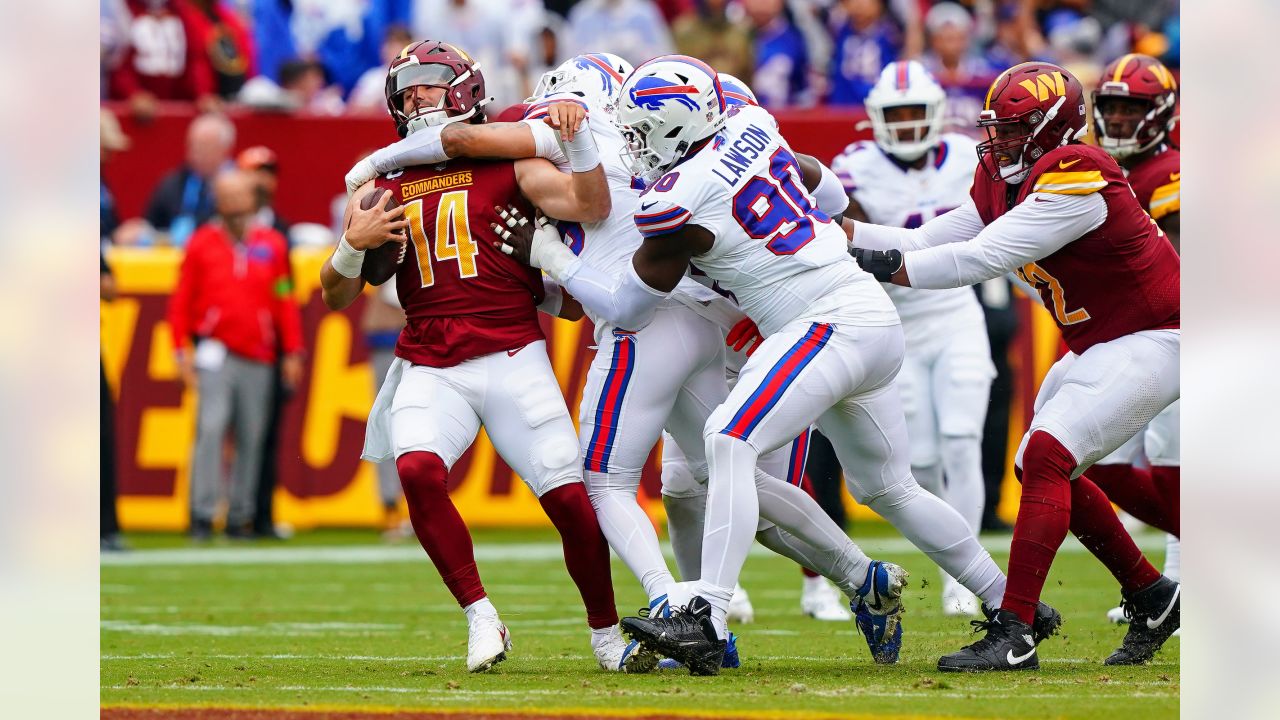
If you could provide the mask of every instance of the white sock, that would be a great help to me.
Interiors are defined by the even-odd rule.
[[[604,535],[610,546],[620,557],[641,583],[648,597],[652,598],[665,593],[674,580],[666,565],[653,524],[637,502],[634,489],[629,490],[618,487],[601,490],[593,489],[622,484],[615,479],[599,479],[588,477],[589,496]],[[587,470],[589,476],[599,475]]]
[[[663,495],[662,498],[667,517],[668,531],[677,567],[682,581],[697,580],[701,574],[701,561],[706,503],[706,494],[696,496],[678,497]]]
[[[486,596],[462,609],[467,619],[469,624],[479,615],[491,616],[496,617],[498,613],[495,607]]]
[[[1163,570],[1163,574],[1173,580],[1180,582],[1180,541],[1176,536],[1169,534],[1166,541],[1166,556]]]
[[[802,592],[806,594],[816,592],[820,592],[827,581],[821,576],[812,577],[805,575],[802,578]]]
[[[943,489],[940,496],[964,518],[975,535],[980,532],[981,520],[985,504],[985,489],[981,463],[981,439],[974,437],[943,436],[941,440],[942,468],[944,473]]]
[[[594,650],[602,643],[610,639],[615,634],[620,632],[617,625],[613,625],[602,628],[591,628],[591,646]]]
[[[1005,576],[976,538],[963,517],[953,508],[939,498],[924,490],[909,476],[903,483],[887,489],[865,504],[889,522],[939,566],[991,607],[999,607],[1005,588]]]

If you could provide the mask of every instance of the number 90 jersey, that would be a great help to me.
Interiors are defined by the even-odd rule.
[[[513,205],[530,218],[534,212],[516,184],[513,162],[454,159],[443,165],[414,167],[376,179],[376,187],[390,189],[404,209],[410,238],[403,263],[397,268],[396,288],[408,322],[397,340],[396,355],[414,364],[444,368],[484,355],[515,349],[544,338],[535,309],[544,296],[540,272],[521,264],[496,249],[490,224],[500,221],[493,207]]]
[[[893,227],[916,228],[936,217],[967,203],[977,161],[976,143],[966,136],[949,133],[941,136],[938,145],[929,152],[923,167],[918,169],[901,166],[887,155],[874,141],[866,140],[854,142],[832,161],[831,167],[840,179],[846,192],[862,207],[871,223]],[[951,327],[961,312],[977,321],[983,315],[971,288],[924,290],[886,284],[886,289],[910,335],[917,330],[924,334],[931,333],[934,326]]]
[[[700,226],[715,235],[712,250],[692,258],[695,266],[736,298],[738,304],[766,336],[795,320],[818,320],[856,325],[896,325],[900,320],[886,294],[873,277],[859,269],[847,252],[847,238],[841,227],[820,211],[804,186],[799,165],[768,112],[754,105],[732,108],[723,130],[643,192],[634,217],[636,226],[646,238],[673,232],[688,224]]]

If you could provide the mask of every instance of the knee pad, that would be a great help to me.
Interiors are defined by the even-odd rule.
[[[704,471],[700,480],[685,462],[663,462],[661,477],[661,493],[664,497],[675,498],[686,498],[702,496],[706,494],[706,484],[705,463],[702,467]]]
[[[583,473],[585,484],[589,495],[593,497],[613,493],[618,493],[636,499],[641,479],[642,472],[618,472],[604,473],[588,470]]]
[[[577,440],[570,435],[557,436],[540,438],[531,450],[534,461],[539,470],[539,476],[536,494],[540,497],[551,490],[571,482],[583,481],[583,473]]]

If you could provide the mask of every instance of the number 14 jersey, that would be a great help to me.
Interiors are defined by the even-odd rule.
[[[739,306],[767,336],[796,319],[878,326],[899,324],[898,316],[886,294],[873,277],[859,269],[847,252],[847,236],[838,224],[819,211],[803,184],[800,167],[768,112],[752,105],[732,109],[723,130],[695,153],[685,158],[642,194],[633,219],[645,238],[673,232],[688,224],[700,226],[715,235],[712,250],[693,258],[693,265],[735,296]]]
[[[456,159],[442,165],[414,167],[376,179],[376,187],[389,188],[406,208],[410,239],[403,262],[396,271],[397,291],[408,321],[397,342],[396,355],[414,364],[444,368],[491,353],[518,348],[544,338],[535,308],[543,297],[541,273],[504,255],[491,244],[495,237],[489,225],[500,221],[493,207],[514,205],[527,217],[533,217],[533,209],[519,191],[512,161],[483,161]]]

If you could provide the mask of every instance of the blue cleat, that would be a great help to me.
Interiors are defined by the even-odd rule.
[[[849,605],[854,614],[857,627],[866,640],[874,661],[879,664],[892,664],[898,662],[903,632],[901,618],[904,612],[901,595],[909,575],[904,568],[888,562],[872,561],[866,578],[856,597]]]

